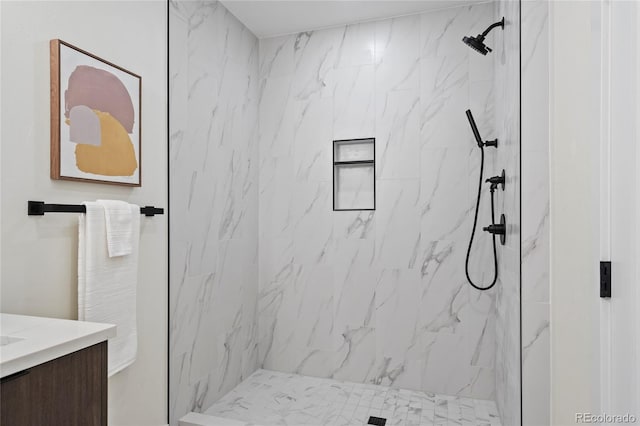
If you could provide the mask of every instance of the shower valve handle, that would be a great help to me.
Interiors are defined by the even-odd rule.
[[[506,222],[506,218],[503,213],[500,218],[500,223],[495,225],[495,223],[483,228],[483,230],[490,233],[494,235],[499,235],[501,244],[505,245],[507,225]]]
[[[506,226],[502,224],[493,224],[483,228],[483,230],[492,234],[503,235],[506,233]]]

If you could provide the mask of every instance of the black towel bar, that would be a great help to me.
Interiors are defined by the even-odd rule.
[[[61,204],[46,204],[41,201],[28,201],[28,215],[43,215],[46,213],[86,213],[86,207],[83,205]],[[140,207],[140,213],[146,216],[152,216],[164,214],[164,208],[157,208],[153,206]]]

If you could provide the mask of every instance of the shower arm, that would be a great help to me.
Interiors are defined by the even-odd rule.
[[[503,27],[504,29],[504,17],[502,20],[495,23],[488,27],[481,35],[483,37],[484,37],[493,29],[497,27]]]

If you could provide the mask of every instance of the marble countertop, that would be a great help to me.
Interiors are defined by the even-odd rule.
[[[109,324],[19,315],[0,313],[0,377],[4,377],[96,344],[116,335],[116,326]]]

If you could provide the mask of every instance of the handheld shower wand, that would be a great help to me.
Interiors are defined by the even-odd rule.
[[[497,148],[498,144],[498,139],[491,140],[489,141],[483,142],[478,129],[471,111],[467,109],[466,114],[471,127],[475,138],[479,148],[482,148],[486,146],[489,146]]]
[[[480,173],[474,220],[465,262],[465,271],[467,279],[471,286],[479,290],[489,290],[496,284],[498,277],[498,267],[496,243],[496,235],[500,235],[501,243],[504,244],[506,231],[506,225],[504,215],[502,215],[500,224],[495,223],[494,193],[500,184],[504,191],[505,177],[504,169],[501,175],[489,178],[486,182],[491,184],[490,190],[491,194],[491,225],[482,229],[492,234],[494,261],[494,277],[491,283],[487,287],[482,287],[474,283],[469,274],[469,264],[470,254],[476,230],[480,203],[483,180],[484,162],[484,147],[489,146],[497,148],[498,144],[498,139],[490,141],[483,142],[471,111],[467,109],[466,114],[477,144],[481,151],[481,162]]]

